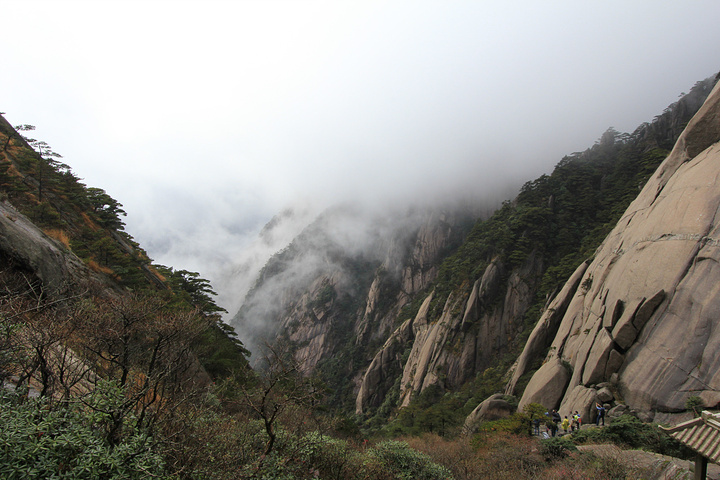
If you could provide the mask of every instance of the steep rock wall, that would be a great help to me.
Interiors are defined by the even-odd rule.
[[[405,321],[399,328],[395,330],[375,356],[363,374],[356,398],[356,414],[363,414],[366,407],[379,407],[395,380],[395,377],[402,368],[402,357],[407,344],[412,341],[414,335],[413,330],[413,323],[421,324],[426,321],[428,309],[432,298],[432,294],[426,298],[414,319]]]
[[[597,251],[593,261],[585,272],[558,327],[544,366],[534,375],[521,400],[520,407],[531,402],[539,402],[550,408],[574,410],[581,396],[590,398],[588,388],[610,382],[616,400],[622,399],[628,406],[651,417],[654,412],[676,412],[684,409],[686,399],[692,395],[699,395],[708,407],[720,404],[720,234],[719,230],[720,193],[720,89],[717,85],[680,137],[672,151]],[[545,386],[565,383],[566,387],[551,389]],[[566,368],[552,367],[560,363]]]
[[[414,295],[426,289],[436,277],[439,261],[445,252],[458,236],[457,227],[462,224],[462,218],[445,212],[430,212],[418,229],[409,246],[396,239],[388,245],[388,251],[381,266],[375,274],[365,300],[365,309],[355,328],[357,345],[387,339],[401,310]],[[394,270],[399,270],[397,285],[390,285],[388,281]],[[389,302],[382,297],[388,297],[388,291],[392,297]],[[397,257],[404,257],[398,264]]]
[[[403,344],[398,340],[405,339],[404,348],[410,351],[402,367],[398,406],[408,406],[414,396],[433,384],[449,389],[458,388],[477,374],[495,363],[496,359],[507,351],[508,345],[523,327],[518,323],[531,303],[542,272],[542,261],[537,255],[530,255],[524,264],[508,273],[503,265],[497,260],[490,263],[482,276],[465,295],[449,295],[438,318],[434,321],[427,316],[432,294],[427,297],[418,313],[409,325],[403,324],[393,335],[394,341],[386,343],[380,350],[363,377],[356,403],[356,413],[361,414],[369,407],[377,406],[386,393],[388,383],[385,379],[392,374],[388,369],[380,374],[377,370],[384,364],[378,360],[393,356],[398,362]],[[366,392],[374,392],[372,399]]]

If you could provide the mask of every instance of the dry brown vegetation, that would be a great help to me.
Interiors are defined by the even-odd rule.
[[[62,243],[69,251],[70,247],[70,241],[69,237],[65,231],[58,229],[49,229],[43,232],[51,238],[52,238]]]
[[[515,480],[519,479],[538,480],[600,480],[645,479],[657,478],[659,472],[654,466],[640,467],[627,462],[622,452],[615,456],[599,458],[591,453],[583,453],[576,451],[566,451],[562,453],[545,448],[542,441],[534,437],[503,432],[495,432],[491,434],[477,436],[473,439],[465,438],[449,439],[431,434],[403,439],[412,447],[430,456],[433,461],[451,470],[455,480],[485,479],[492,480]]]
[[[87,263],[88,267],[94,271],[98,273],[101,273],[109,275],[113,275],[114,271],[111,268],[100,265],[96,260],[91,259],[87,261]]]

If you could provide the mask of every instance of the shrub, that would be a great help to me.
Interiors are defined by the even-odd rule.
[[[563,437],[554,437],[540,441],[541,445],[540,452],[547,460],[551,461],[564,458],[571,452],[578,451],[576,447],[570,440]]]
[[[173,438],[172,442],[166,441],[164,453],[169,471],[186,472],[194,479],[233,480],[237,478],[237,472],[245,466],[257,460],[265,445],[265,436],[263,424],[260,420],[248,420],[238,415],[232,416],[214,411],[208,408],[195,416],[192,411],[179,411],[173,418],[174,425],[165,425],[167,431],[163,432],[166,436]]]
[[[606,457],[600,458],[590,454],[583,454],[581,455],[574,455],[563,461],[555,462],[543,471],[539,478],[546,480],[624,480],[630,478],[657,478],[645,471],[636,469],[631,469],[616,459]]]
[[[481,432],[490,432],[497,431],[508,432],[520,435],[525,434],[527,435],[531,433],[531,421],[529,415],[522,413],[514,413],[508,417],[484,423],[480,425],[479,430]]]
[[[378,444],[366,451],[365,458],[359,477],[371,479],[426,480],[444,480],[453,478],[451,472],[446,468],[433,462],[429,456],[411,448],[405,441],[388,440]]]
[[[346,441],[321,434],[318,432],[310,432],[303,437],[300,442],[300,447],[298,452],[299,456],[310,464],[322,478],[329,479],[338,479],[351,478],[356,471],[356,467],[353,463],[354,458],[350,447]]]
[[[498,432],[491,434],[479,434],[474,437],[472,443],[476,446],[480,460],[481,473],[474,478],[493,479],[540,478],[539,474],[546,465],[544,458],[538,454],[538,440],[526,435],[517,435],[504,432]]]
[[[694,458],[692,451],[673,438],[663,432],[654,424],[645,423],[631,415],[627,414],[613,420],[607,427],[599,429],[594,428],[582,430],[573,434],[572,439],[576,444],[593,443],[611,443],[628,448],[639,448],[648,450],[658,453],[687,459]]]
[[[44,233],[50,237],[58,241],[66,247],[69,251],[70,247],[70,240],[66,232],[60,229],[47,229]]]
[[[692,411],[694,417],[696,418],[700,416],[702,411],[704,407],[704,402],[701,397],[697,396],[691,396],[687,398],[685,405],[688,410]]]
[[[94,271],[98,273],[104,273],[109,275],[114,273],[114,272],[111,268],[100,265],[96,260],[92,259],[88,259],[87,262],[88,267]]]
[[[545,420],[547,412],[547,408],[540,404],[536,403],[529,403],[523,408],[523,412],[532,420]]]
[[[483,473],[485,469],[481,458],[477,450],[472,447],[467,437],[459,437],[455,439],[449,439],[436,434],[424,434],[420,436],[405,439],[411,447],[430,456],[433,461],[448,468],[456,480],[472,480],[484,477]]]
[[[53,478],[76,479],[84,478],[123,479],[165,478],[163,461],[151,438],[128,426],[123,432],[122,440],[112,446],[106,439],[99,415],[87,411],[74,404],[62,406],[51,406],[46,399],[27,399],[12,392],[0,392],[0,448],[3,453],[3,460],[0,464],[0,477],[7,479],[40,479]]]

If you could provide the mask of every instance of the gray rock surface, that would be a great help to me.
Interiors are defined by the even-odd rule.
[[[614,396],[611,390],[607,387],[603,387],[597,391],[597,397],[599,402],[604,403],[602,404],[608,403],[614,400]]]
[[[518,410],[522,411],[527,404],[533,403],[537,403],[542,405],[549,409],[557,409],[565,392],[567,386],[570,379],[570,374],[565,366],[559,358],[555,357],[551,357],[532,377],[518,406]]]
[[[41,282],[46,294],[53,294],[62,292],[71,283],[78,282],[84,277],[93,276],[85,266],[80,259],[58,242],[49,237],[38,228],[28,219],[17,211],[8,202],[0,202],[0,253],[17,263],[36,275]]]
[[[440,318],[433,323],[417,322],[412,326],[415,334],[411,353],[404,368],[400,389],[402,407],[408,405],[414,395],[431,385],[438,385],[448,388],[457,388],[493,364],[498,356],[504,354],[510,341],[519,331],[522,326],[517,321],[529,307],[542,270],[542,262],[538,255],[530,255],[525,263],[508,274],[505,283],[501,283],[503,266],[494,261],[490,263],[479,281],[475,284],[466,296],[451,294],[445,304]],[[491,300],[495,293],[502,290],[506,292],[501,302],[493,304]]]
[[[593,423],[596,418],[596,414],[597,390],[579,385],[569,390],[560,406],[559,411],[562,415],[568,414],[576,411],[580,414],[583,424]]]
[[[568,383],[563,405],[573,402],[576,388],[606,381],[614,374],[623,400],[640,415],[652,417],[655,411],[671,412],[683,410],[687,396],[698,395],[711,407],[720,403],[720,259],[720,86],[716,86],[705,103],[689,123],[670,154],[651,178],[597,251],[592,263],[584,273],[582,283],[589,288],[576,292],[557,330],[548,359],[557,362],[562,359],[572,366],[573,375]],[[548,372],[542,367],[532,379],[521,400],[521,405],[535,398],[546,398],[543,378],[548,378]]]
[[[482,423],[508,417],[516,409],[506,399],[504,395],[500,394],[494,394],[478,405],[465,420],[462,431],[464,435],[469,435],[477,432],[478,426]]]

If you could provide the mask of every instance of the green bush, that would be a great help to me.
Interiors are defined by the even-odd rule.
[[[301,439],[299,453],[301,458],[305,459],[317,472],[321,478],[338,479],[351,478],[356,471],[356,467],[353,463],[354,458],[352,450],[346,441],[321,434],[318,432],[310,432]]]
[[[697,396],[691,396],[687,398],[685,406],[688,410],[692,411],[694,417],[696,418],[700,416],[702,411],[704,407],[704,402],[701,397]]]
[[[676,457],[689,459],[694,457],[692,451],[665,433],[655,424],[645,423],[631,415],[627,414],[613,420],[607,427],[586,429],[577,432],[572,435],[573,442],[577,444],[592,443],[611,443],[628,448],[638,448]]]
[[[256,478],[264,480],[295,480],[298,478],[310,478],[303,476],[299,476],[297,471],[298,467],[289,458],[282,455],[276,451],[272,451],[269,455],[262,457],[259,461],[252,464],[245,465],[240,471],[238,478],[243,479]],[[207,480],[214,477],[208,476]]]
[[[479,428],[479,433],[500,432],[506,432],[521,435],[526,435],[530,434],[532,429],[530,417],[524,413],[518,413],[516,412],[505,418],[482,423]]]
[[[363,464],[359,477],[368,479],[383,478],[402,480],[445,480],[453,478],[451,473],[447,468],[433,462],[429,456],[411,448],[407,443],[402,441],[389,440],[377,444],[366,452],[366,458]]]
[[[576,447],[569,439],[562,437],[554,437],[540,441],[540,453],[548,460],[555,460],[565,458],[570,452],[577,451]]]
[[[12,392],[2,391],[0,395],[0,449],[3,453],[0,469],[0,477],[7,479],[45,479],[50,478],[73,479],[126,479],[165,478],[163,458],[157,453],[152,439],[142,433],[128,428],[124,430],[122,440],[113,446],[107,440],[101,419],[96,412],[90,412],[76,404],[53,406],[43,399],[30,399]]]

